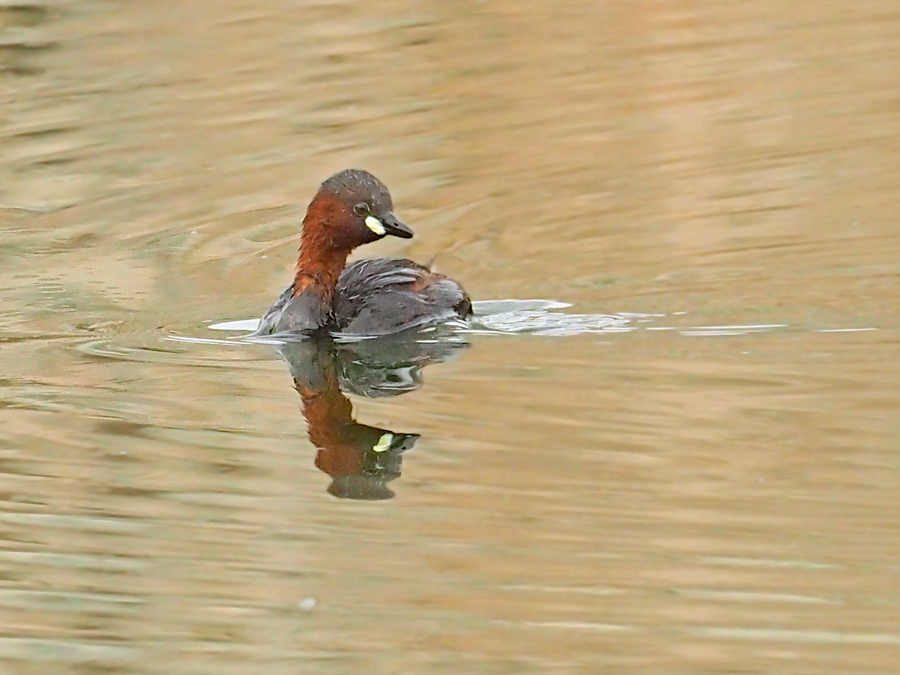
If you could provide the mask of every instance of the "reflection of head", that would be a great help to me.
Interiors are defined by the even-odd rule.
[[[356,425],[359,431],[358,444],[354,450],[320,447],[316,459],[316,466],[334,479],[327,492],[337,497],[364,500],[380,500],[392,498],[394,494],[385,484],[400,476],[402,459],[401,453],[413,447],[420,435],[414,434],[396,434],[364,425]],[[373,435],[382,432],[375,444],[368,448]]]
[[[390,338],[338,345],[328,338],[313,338],[281,346],[281,353],[290,366],[296,389],[302,398],[302,411],[307,423],[310,440],[318,450],[315,465],[333,478],[328,492],[336,497],[365,500],[381,500],[393,497],[393,492],[385,485],[401,475],[402,452],[414,447],[419,434],[401,433],[357,423],[352,416],[352,404],[341,391],[342,386],[355,393],[378,397],[395,396],[417,388],[422,382],[419,372],[424,365],[442,360],[467,345],[459,342],[437,350],[434,342],[417,346],[415,342]]]

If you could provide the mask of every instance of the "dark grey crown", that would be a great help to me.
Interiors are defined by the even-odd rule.
[[[322,183],[321,189],[332,193],[346,203],[352,205],[362,202],[366,202],[374,214],[383,214],[392,211],[392,199],[386,186],[373,175],[363,170],[355,169],[348,169],[332,176]]]

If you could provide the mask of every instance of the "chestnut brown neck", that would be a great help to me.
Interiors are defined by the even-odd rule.
[[[352,248],[340,243],[340,227],[349,217],[349,212],[346,206],[330,193],[320,191],[310,204],[303,222],[300,251],[293,286],[295,297],[307,290],[318,293],[330,304],[339,278]]]

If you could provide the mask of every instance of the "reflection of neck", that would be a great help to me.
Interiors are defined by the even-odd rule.
[[[352,405],[348,398],[341,392],[334,366],[330,358],[322,358],[316,361],[318,368],[313,387],[305,386],[295,378],[295,386],[302,399],[302,413],[307,422],[309,439],[318,450],[316,464],[318,468],[333,477],[353,474],[359,471],[362,455],[355,446],[355,430],[357,425],[352,416]]]
[[[310,400],[304,399],[303,413],[307,420],[309,439],[318,450],[315,461],[315,467],[334,478],[358,474],[362,469],[364,454],[356,447],[354,431],[356,424],[350,416],[352,409],[350,402],[346,397],[329,395]]]
[[[318,448],[334,447],[343,445],[348,425],[356,425],[351,416],[352,412],[352,404],[341,392],[336,385],[334,388],[313,393],[300,390],[302,402],[302,413],[307,422],[310,441]]]

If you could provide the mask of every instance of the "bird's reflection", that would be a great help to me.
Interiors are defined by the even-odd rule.
[[[413,390],[422,385],[421,370],[427,365],[448,360],[469,345],[451,333],[414,332],[382,338],[341,343],[326,335],[281,345],[280,353],[290,367],[295,387],[301,398],[303,415],[307,422],[309,438],[318,451],[314,465],[333,478],[327,492],[337,497],[364,500],[385,500],[395,495],[386,485],[401,474],[402,453],[415,446],[420,434],[399,432],[358,423],[353,419],[351,402],[343,392],[369,397],[393,397]]]

